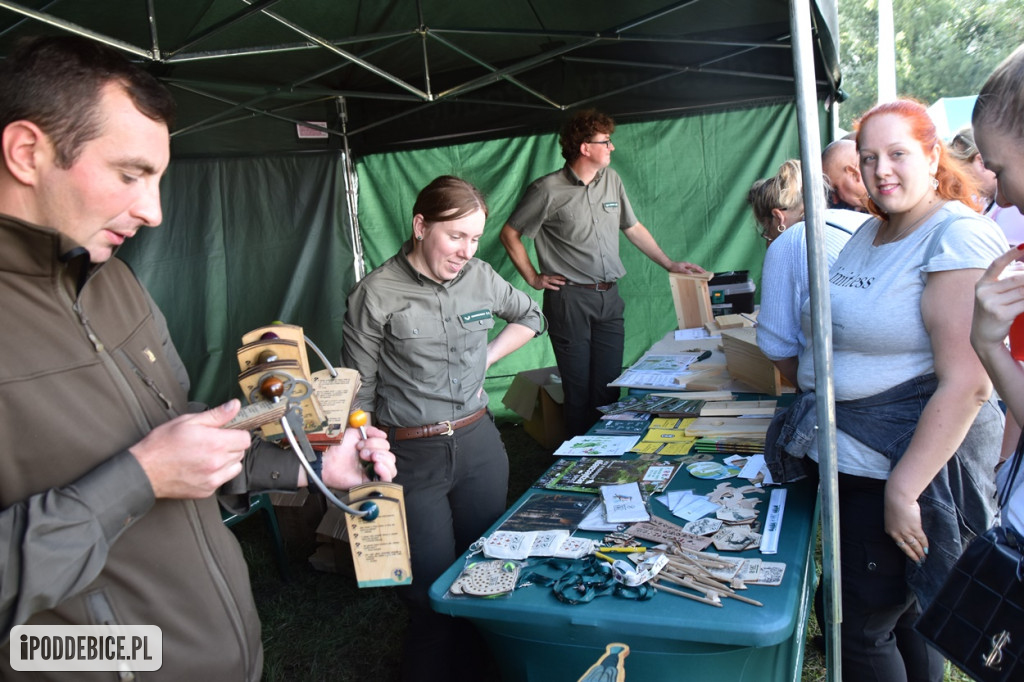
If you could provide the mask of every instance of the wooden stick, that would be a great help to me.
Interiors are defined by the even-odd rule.
[[[701,567],[696,565],[690,566],[675,564],[669,564],[661,570],[673,574],[692,575],[700,575],[711,579],[715,579],[712,574]]]
[[[760,607],[764,607],[762,603],[758,601],[733,592],[725,596],[753,605]]]
[[[762,603],[758,601],[738,594],[727,587],[711,585],[693,578],[687,578],[683,581],[693,580],[695,584],[701,584],[706,585],[708,589],[714,590],[723,596],[733,598],[746,603],[749,603],[756,606],[763,607]],[[696,586],[691,589],[698,589]]]
[[[721,602],[716,602],[709,599],[690,594],[676,589],[661,585],[656,581],[652,581],[652,585],[657,589],[663,591],[700,602],[721,608],[723,606]]]

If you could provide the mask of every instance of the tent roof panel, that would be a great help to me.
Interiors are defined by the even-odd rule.
[[[171,86],[180,103],[179,126],[173,136],[174,154],[225,154],[337,148],[344,129],[354,152],[364,153],[413,145],[431,145],[556,129],[568,109],[594,105],[621,120],[658,117],[794,96],[788,1],[782,0],[568,0],[556,3],[522,0],[488,3],[448,0],[380,0],[342,3],[321,0],[151,0],[152,18],[139,0],[37,0],[15,3],[0,1],[0,54],[7,53],[18,36],[74,31],[115,44],[142,61]],[[815,56],[820,98],[833,95],[838,81],[834,32],[814,4]],[[326,139],[297,139],[298,121],[321,121],[331,132]]]

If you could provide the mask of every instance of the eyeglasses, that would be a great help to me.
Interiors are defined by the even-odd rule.
[[[976,144],[971,141],[968,137],[958,132],[952,139],[949,146],[955,151],[959,152],[962,154],[970,154],[970,157],[966,160],[973,161],[973,157],[979,153],[976,148]]]
[[[604,145],[607,149],[613,146],[611,138],[606,140],[596,141],[587,141],[587,144],[597,144]]]

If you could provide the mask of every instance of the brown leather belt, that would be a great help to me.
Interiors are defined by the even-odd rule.
[[[476,412],[457,420],[440,422],[436,424],[412,427],[381,427],[387,429],[389,436],[398,441],[442,435],[450,436],[456,430],[474,423],[486,414],[488,408],[482,408]]]
[[[596,290],[597,291],[606,291],[615,286],[616,282],[580,283],[572,282],[567,280],[566,284],[570,286]]]

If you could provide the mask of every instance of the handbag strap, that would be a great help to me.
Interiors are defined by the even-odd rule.
[[[999,509],[1003,509],[1008,501],[1018,473],[1021,467],[1022,451],[1024,451],[1024,431],[1022,431],[1011,462],[1011,469],[1007,481],[1000,494],[998,502]]]

